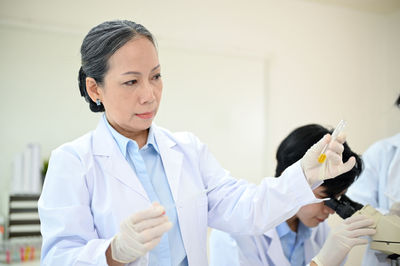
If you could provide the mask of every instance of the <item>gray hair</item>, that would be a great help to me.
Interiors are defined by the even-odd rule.
[[[108,60],[115,52],[129,41],[140,36],[144,37],[151,41],[156,48],[155,41],[153,35],[143,26],[134,22],[126,20],[115,20],[113,21],[107,21],[100,24],[91,29],[85,37],[81,46],[81,66],[78,77],[80,93],[89,104],[91,111],[96,112],[101,112],[105,111],[103,104],[98,105],[88,96],[86,85],[86,77],[91,77],[99,84],[103,83],[105,74],[108,70]]]

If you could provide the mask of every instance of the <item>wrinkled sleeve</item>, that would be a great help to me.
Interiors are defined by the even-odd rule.
[[[282,222],[293,216],[302,206],[312,203],[321,202],[316,198],[307,182],[299,162],[294,164],[285,170],[281,177],[277,178],[264,178],[259,185],[252,184],[244,180],[239,180],[231,177],[229,173],[221,167],[217,161],[204,144],[199,143],[198,145],[200,152],[200,169],[204,184],[207,191],[208,203],[208,226],[224,231],[235,234],[261,234],[273,228]]]

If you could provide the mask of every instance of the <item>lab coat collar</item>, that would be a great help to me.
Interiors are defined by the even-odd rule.
[[[131,167],[124,157],[118,146],[116,142],[113,138],[103,119],[100,119],[97,127],[93,133],[93,141],[92,146],[93,154],[108,174],[117,179],[124,184],[129,187],[143,197],[149,201],[150,201],[140,181]]]
[[[324,242],[329,231],[326,222],[321,224],[314,228],[310,228],[310,230],[308,238],[304,240],[304,244],[305,258],[306,262],[310,261],[318,252],[322,246]],[[290,263],[284,254],[281,243],[276,227],[266,232],[264,235],[268,243],[267,255],[272,261],[274,265],[286,266],[290,266]]]
[[[389,206],[390,206],[394,203],[399,201],[400,199],[400,190],[398,189],[400,186],[400,180],[399,176],[400,170],[400,164],[398,163],[400,160],[400,134],[396,134],[398,135],[393,136],[388,139],[389,143],[396,147],[393,157],[389,166],[387,177],[387,183],[385,193],[388,198]]]
[[[166,148],[171,148],[175,146],[176,144],[176,142],[170,138],[164,133],[162,131],[160,127],[159,127],[153,122],[151,129],[153,132],[154,137],[157,145],[158,147],[160,144]]]
[[[393,136],[389,138],[388,137],[388,142],[392,144],[394,146],[398,148],[400,148],[400,133],[398,134]]]
[[[272,262],[276,265],[285,265],[290,266],[290,262],[289,262],[284,254],[281,244],[282,243],[278,240],[280,239],[277,231],[276,228],[270,230],[265,233],[264,234],[268,242],[269,246],[267,250],[267,256],[270,258],[278,258],[277,261]]]
[[[123,183],[131,188],[149,201],[148,197],[140,181],[124,157],[102,118],[100,120],[97,127],[93,134],[93,154],[104,160],[105,170],[111,175],[119,180]],[[154,135],[155,141],[158,147],[167,178],[171,189],[174,200],[177,202],[183,157],[182,153],[173,149],[177,144],[163,132],[153,123],[152,128]]]
[[[159,150],[162,161],[167,178],[170,185],[171,191],[175,202],[179,201],[178,200],[178,195],[180,180],[182,166],[183,160],[183,154],[180,152],[174,149],[177,143],[170,138],[159,128],[153,123],[152,128],[154,131],[154,137]]]
[[[93,154],[95,155],[110,156],[112,153],[110,147],[115,145],[116,143],[104,120],[102,117],[99,122],[93,134]],[[163,137],[160,131],[157,135],[158,135],[159,142],[165,141],[165,145],[169,148],[174,146],[176,143],[169,138]],[[152,136],[154,133],[154,137],[159,130],[156,124],[153,123],[150,130],[149,136]],[[158,153],[159,152],[158,148],[155,146],[159,145],[156,140],[157,145],[153,145]],[[153,144],[153,140],[149,143]]]
[[[129,138],[116,131],[109,123],[104,113],[102,117],[104,121],[104,123],[116,142],[120,150],[125,158],[127,157],[128,145],[130,142],[134,145],[134,149],[138,152],[139,148],[136,141]],[[160,152],[159,151],[154,138],[154,130],[152,125],[149,130],[147,141],[146,144],[140,149],[145,149],[149,147],[150,146],[158,153]]]
[[[97,126],[97,127],[93,133],[93,144],[92,142],[93,148],[93,153],[94,155],[105,156],[109,156],[113,153],[113,149],[109,149],[112,147],[116,146],[116,144],[104,121],[102,117]]]

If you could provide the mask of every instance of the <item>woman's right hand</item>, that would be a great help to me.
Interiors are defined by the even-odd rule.
[[[349,218],[345,219],[341,224],[331,230],[322,248],[316,257],[312,258],[316,265],[331,266],[335,266],[340,265],[347,255],[352,248],[357,245],[367,244],[369,240],[360,237],[375,235],[376,230],[369,227],[375,224],[373,220],[363,215],[354,215]]]
[[[172,228],[172,223],[168,221],[168,218],[165,214],[165,209],[158,203],[153,203],[153,206],[143,211],[137,212],[121,223],[120,232],[116,235],[114,237],[111,242],[111,247],[112,259],[121,263],[129,263],[144,255],[155,247],[160,241],[163,234]]]

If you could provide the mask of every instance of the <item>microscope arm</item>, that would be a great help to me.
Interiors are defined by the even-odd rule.
[[[371,248],[382,252],[389,255],[394,254],[400,255],[400,217],[396,215],[383,215],[373,207],[369,205],[365,205],[363,208],[355,212],[353,215],[364,215],[374,220],[373,228],[376,229],[376,234],[372,236]]]

